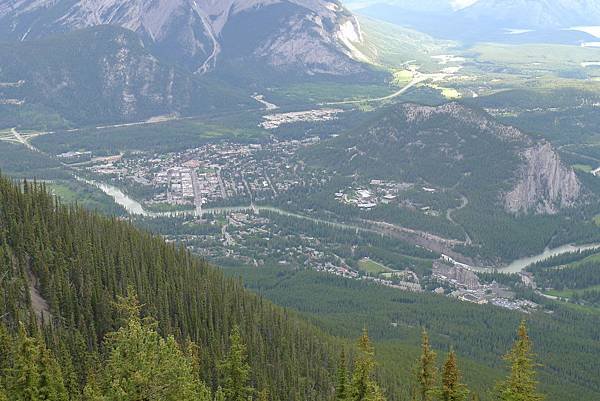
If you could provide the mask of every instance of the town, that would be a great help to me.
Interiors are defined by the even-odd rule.
[[[209,206],[248,205],[256,201],[266,200],[299,186],[320,185],[327,180],[325,175],[308,169],[293,157],[300,148],[309,146],[319,141],[319,137],[311,137],[302,140],[272,141],[265,144],[256,143],[248,144],[225,142],[205,145],[195,148],[163,154],[133,153],[85,165],[86,172],[103,181],[109,181],[135,194],[140,194],[142,199],[137,199],[150,209],[164,210],[197,209],[200,216],[202,207]]]
[[[195,253],[222,266],[277,266],[281,268],[310,269],[405,291],[420,292],[428,291],[477,304],[487,304],[528,313],[539,307],[531,301],[517,299],[514,291],[495,282],[482,284],[474,272],[444,256],[434,262],[429,274],[419,276],[408,266],[393,269],[368,258],[348,260],[335,251],[347,245],[333,238],[314,236],[310,230],[290,229],[288,219],[300,218],[275,207],[266,206],[283,194],[298,188],[324,188],[330,180],[331,172],[308,168],[296,155],[301,149],[319,143],[320,138],[315,136],[300,140],[280,140],[273,138],[262,143],[217,142],[175,152],[161,154],[137,152],[94,158],[90,152],[71,152],[57,156],[92,179],[113,184],[129,193],[146,209],[162,219],[138,217],[154,231],[161,232],[168,241],[183,244]],[[439,190],[419,184],[378,179],[372,179],[366,183],[356,182],[338,191],[328,188],[338,202],[366,211],[382,205],[396,204],[417,210],[435,217],[440,212],[427,204]],[[162,226],[164,219],[170,220],[179,228],[167,231]],[[189,215],[169,215],[181,211],[191,211]],[[376,266],[375,272],[363,267]]]

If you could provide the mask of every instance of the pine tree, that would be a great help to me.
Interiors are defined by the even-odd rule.
[[[247,401],[250,396],[254,393],[254,389],[249,385],[250,371],[250,367],[247,362],[246,347],[242,340],[239,328],[235,326],[232,331],[230,337],[230,348],[227,356],[219,365],[220,370],[223,377],[223,381],[222,386],[226,401]]]
[[[16,340],[14,355],[14,362],[12,367],[9,371],[8,386],[9,394],[14,401],[37,401],[41,399],[39,393],[39,384],[40,380],[39,373],[36,362],[39,357],[39,350],[34,339],[28,336],[23,325],[21,323]]]
[[[532,343],[528,335],[525,321],[522,321],[518,329],[517,338],[510,352],[504,358],[510,365],[510,372],[507,378],[497,386],[497,399],[500,401],[540,401],[545,398],[537,391],[537,385],[535,368],[537,365],[534,360],[534,355],[532,349]]]
[[[225,395],[221,386],[219,386],[216,391],[214,397],[214,401],[225,401]]]
[[[45,346],[41,345],[40,346],[38,365],[40,381],[39,384],[39,389],[40,399],[46,401],[67,401],[69,398],[64,383],[62,372],[57,361],[49,350]]]
[[[375,366],[374,349],[369,339],[367,330],[365,328],[358,342],[358,354],[355,363],[351,383],[349,400],[354,401],[383,401],[386,400],[374,378]]]
[[[347,364],[345,352],[342,348],[337,374],[336,393],[336,401],[348,401],[349,397],[349,389]]]
[[[423,329],[422,336],[422,352],[417,364],[416,374],[419,387],[418,394],[420,401],[433,401],[435,394],[435,389],[437,377],[436,354],[430,347],[428,333]]]
[[[194,376],[194,370],[192,362],[181,350],[173,337],[163,338],[157,333],[155,324],[147,321],[143,322],[138,316],[130,319],[125,326],[108,336],[107,342],[109,353],[105,366],[105,375],[102,389],[103,395],[107,401],[208,401],[201,392],[202,386]]]
[[[3,386],[0,383],[0,401],[8,401],[8,399],[7,394]]]
[[[14,360],[12,367],[8,371],[8,394],[11,400],[18,401],[68,401],[68,396],[64,384],[61,369],[51,352],[40,339],[28,335],[22,323],[16,338],[14,351],[12,353]]]
[[[258,401],[269,401],[270,395],[269,397],[269,392],[267,388],[264,388],[259,392],[258,397]]]
[[[83,401],[104,401],[105,399],[100,388],[100,386],[94,374],[90,374],[87,378],[85,386],[83,392]]]
[[[442,371],[442,385],[439,392],[439,399],[442,401],[466,401],[468,397],[469,393],[466,387],[461,381],[461,374],[458,368],[456,354],[452,349],[448,355],[446,362],[444,364]]]

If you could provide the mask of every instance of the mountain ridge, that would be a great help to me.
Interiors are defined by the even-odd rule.
[[[352,44],[353,41],[362,41],[362,35],[358,21],[337,0],[234,0],[197,2],[193,0],[160,0],[153,2],[138,0],[121,1],[113,0],[98,0],[72,3],[68,0],[21,0],[15,4],[10,0],[1,0],[0,5],[0,25],[4,25],[4,29],[0,29],[0,37],[21,41],[41,38],[53,33],[64,32],[106,24],[119,26],[137,33],[158,54],[175,63],[182,63],[196,73],[203,74],[216,69],[223,51],[222,33],[236,16],[266,12],[273,7],[285,8],[284,16],[289,23],[286,30],[272,31],[263,43],[254,49],[254,56],[273,67],[302,67],[307,74],[321,73],[339,75],[364,72],[364,68],[356,58],[365,59]],[[267,51],[288,56],[275,59],[267,57]],[[315,58],[303,62],[305,54],[315,53]],[[342,58],[335,63],[331,62],[336,57]],[[306,40],[306,33],[310,34],[310,41]],[[293,29],[299,25],[302,29]]]

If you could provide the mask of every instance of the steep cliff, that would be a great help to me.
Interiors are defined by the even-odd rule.
[[[532,212],[540,214],[555,214],[562,208],[573,207],[582,195],[582,187],[573,169],[566,167],[550,144],[544,143],[525,149],[522,153],[523,162],[518,173],[518,182],[514,187],[505,197],[505,208],[512,213],[525,213]]]
[[[562,209],[572,207],[583,198],[584,190],[573,169],[565,165],[551,145],[538,142],[514,127],[502,124],[483,111],[472,109],[458,103],[449,103],[435,107],[412,104],[396,105],[380,112],[368,123],[348,133],[322,143],[309,157],[311,162],[323,164],[344,174],[369,179],[387,179],[404,182],[410,182],[440,191],[457,190],[469,200],[468,209],[503,211],[513,214],[555,214]]]

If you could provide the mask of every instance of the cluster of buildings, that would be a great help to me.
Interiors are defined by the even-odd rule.
[[[271,130],[276,129],[283,125],[295,123],[329,121],[337,119],[337,115],[344,111],[341,109],[337,109],[328,108],[324,109],[319,109],[304,111],[283,113],[269,114],[263,116],[264,121],[258,125],[264,129]]]
[[[432,279],[441,285],[436,292],[443,294],[446,288],[450,290],[449,296],[454,297],[462,301],[469,302],[481,305],[489,304],[508,309],[517,310],[528,313],[540,307],[533,302],[526,300],[516,299],[515,293],[508,288],[501,285],[494,281],[487,284],[481,283],[478,276],[468,267],[455,262],[446,257],[441,260],[433,263]]]
[[[91,160],[92,156],[92,152],[88,151],[70,151],[57,155],[57,158],[63,162],[68,164],[75,163],[83,162]]]
[[[413,184],[403,183],[387,182],[382,180],[372,179],[368,186],[349,187],[342,191],[337,192],[335,196],[337,200],[343,203],[355,206],[359,208],[368,210],[373,208],[380,204],[388,204],[397,201],[399,193],[413,187]]]
[[[85,168],[91,172],[122,183],[126,187],[131,184],[143,187],[144,191],[136,192],[146,194],[146,198],[137,200],[147,204],[192,205],[199,206],[207,204],[217,206],[225,204],[249,204],[255,201],[270,199],[297,186],[320,185],[325,178],[322,172],[309,170],[301,163],[295,161],[294,156],[299,148],[309,146],[319,141],[319,137],[312,137],[301,140],[288,140],[282,141],[275,139],[263,144],[251,144],[224,142],[209,144],[181,151],[162,154],[136,153],[88,164]],[[70,154],[58,156],[74,158],[80,156]]]

